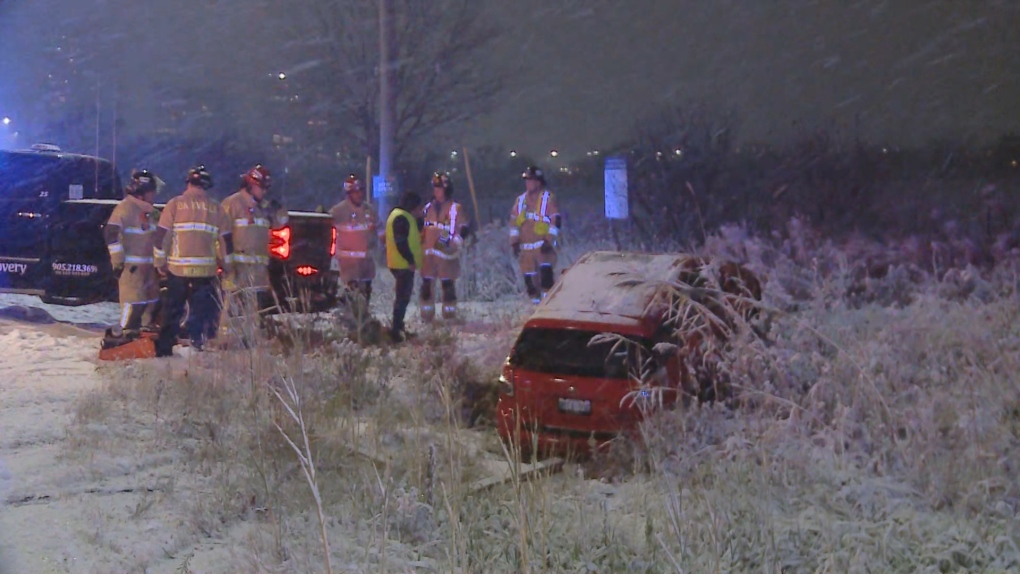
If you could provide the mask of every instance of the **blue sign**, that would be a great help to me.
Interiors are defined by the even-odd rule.
[[[380,175],[373,175],[372,193],[373,197],[377,199],[381,198],[385,196],[387,191],[387,186],[386,181],[384,177]]]
[[[612,157],[605,160],[605,217],[609,219],[628,219],[629,213],[627,172],[626,159],[622,157]]]

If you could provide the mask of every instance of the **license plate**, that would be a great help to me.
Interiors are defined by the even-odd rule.
[[[334,272],[338,272],[339,270],[339,263],[337,259],[332,257],[330,265],[330,270]]]
[[[559,398],[558,403],[559,411],[570,414],[587,415],[591,413],[591,404],[589,400],[576,399],[570,398]]]

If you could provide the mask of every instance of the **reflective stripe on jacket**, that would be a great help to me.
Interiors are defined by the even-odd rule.
[[[215,277],[218,271],[217,258],[217,246],[219,238],[231,231],[231,223],[221,205],[207,195],[205,191],[198,188],[189,188],[179,196],[172,198],[167,204],[160,217],[159,226],[169,231],[163,245],[154,247],[154,257],[158,266],[164,261],[168,263],[170,274],[181,277]]]
[[[553,223],[559,212],[557,201],[554,195],[546,189],[539,193],[529,198],[527,191],[516,198],[511,214],[510,237],[511,243],[521,242],[527,244],[549,240],[554,246],[560,230]]]
[[[337,232],[336,250],[338,258],[364,258],[377,241],[377,219],[375,208],[371,203],[364,201],[359,207],[346,199],[330,209],[330,214],[333,220],[333,225]]]
[[[159,213],[152,205],[137,197],[129,195],[114,208],[107,223],[108,244],[113,268],[124,268],[118,281],[119,301],[123,304],[130,304],[150,302],[158,298],[159,287],[154,266],[153,251],[156,230]]]
[[[241,190],[222,201],[222,207],[226,216],[230,220],[235,262],[234,278],[239,287],[264,288],[270,286],[268,266],[270,260],[269,243],[271,229],[280,229],[287,223],[286,210],[282,208],[273,213],[258,204],[253,196],[245,190]]]

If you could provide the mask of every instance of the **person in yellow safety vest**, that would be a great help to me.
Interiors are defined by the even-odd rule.
[[[542,170],[535,166],[529,166],[522,174],[527,190],[517,197],[511,210],[510,225],[510,241],[514,254],[518,259],[520,271],[523,275],[527,292],[533,303],[538,304],[554,283],[553,269],[557,260],[558,239],[562,221],[555,195],[546,188],[546,182]],[[539,283],[535,284],[537,274]]]
[[[370,301],[373,281],[376,275],[376,267],[371,251],[378,244],[376,208],[366,200],[364,185],[360,178],[353,174],[345,181],[343,187],[347,197],[329,210],[337,233],[336,254],[339,266],[341,280],[351,292],[362,295],[366,307]]]
[[[442,290],[442,315],[444,319],[454,319],[457,314],[457,300],[454,282],[460,277],[460,249],[470,229],[467,215],[461,204],[453,201],[453,186],[448,174],[436,173],[432,176],[433,198],[424,208],[424,223],[423,238],[424,262],[421,271],[422,281],[420,291],[420,315],[424,321],[429,322],[435,318],[434,293],[433,288],[435,281],[439,280]]]
[[[118,279],[119,299],[122,310],[120,324],[111,329],[111,335],[120,336],[125,332],[134,333],[152,328],[154,309],[159,298],[159,279],[154,266],[153,249],[159,212],[153,205],[158,187],[159,179],[148,170],[133,170],[130,182],[125,190],[126,196],[114,209],[104,228],[104,234],[110,255],[112,268]]]
[[[422,199],[416,192],[404,192],[396,208],[391,211],[387,219],[385,229],[385,240],[387,265],[396,281],[394,305],[390,334],[393,342],[403,342],[407,337],[404,322],[406,311],[412,295],[415,271],[423,266],[424,256],[421,244],[421,233],[418,220],[422,215]]]
[[[224,278],[224,290],[232,296],[227,306],[239,303],[243,308],[230,311],[230,315],[239,316],[245,314],[245,310],[252,310],[261,315],[276,305],[271,287],[268,267],[270,260],[269,248],[270,230],[282,229],[288,222],[288,212],[278,201],[265,199],[272,184],[270,170],[260,163],[241,176],[241,188],[222,202],[223,211],[232,223],[231,228],[234,250],[232,272]]]
[[[206,340],[214,336],[221,308],[218,280],[219,267],[229,274],[233,260],[232,224],[219,202],[209,197],[206,191],[213,186],[212,176],[203,165],[189,170],[184,192],[167,203],[161,214],[155,237],[153,252],[156,268],[168,279],[164,318],[156,345],[156,357],[170,356],[179,332],[186,304],[189,312],[188,330],[192,347],[201,350]],[[223,244],[223,256],[219,253],[218,242]]]

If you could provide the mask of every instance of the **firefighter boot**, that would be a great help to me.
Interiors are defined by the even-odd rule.
[[[554,283],[553,269],[551,265],[542,264],[539,269],[541,295],[541,299],[545,299],[549,290],[553,287]]]
[[[524,280],[527,293],[532,303],[538,305],[541,301],[541,293],[534,281],[534,273],[528,273],[524,275]]]
[[[454,280],[445,279],[441,281],[442,293],[442,316],[445,321],[457,321],[457,301]]]

